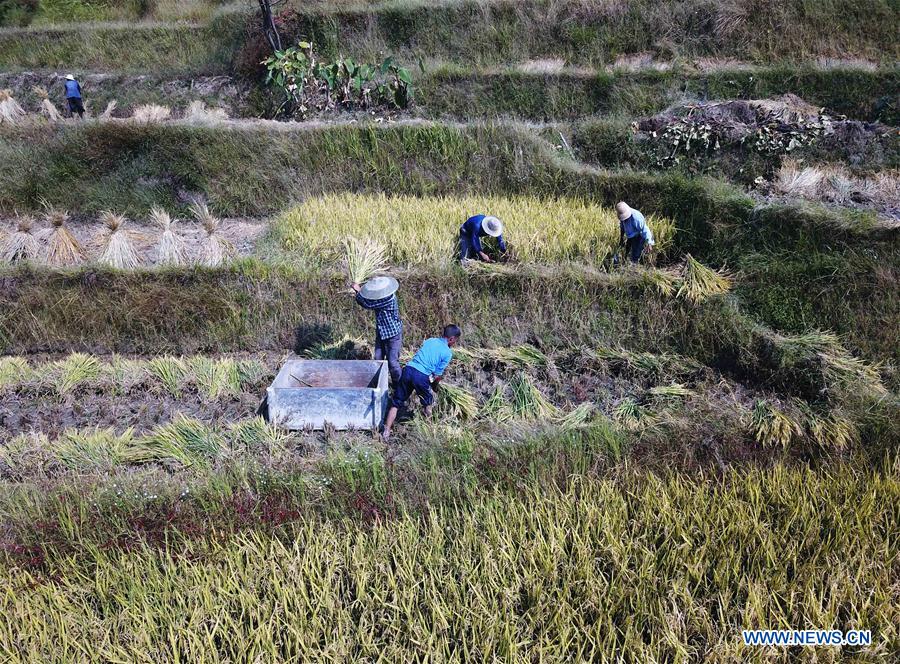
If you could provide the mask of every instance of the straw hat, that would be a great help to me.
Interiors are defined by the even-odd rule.
[[[503,231],[503,224],[497,217],[491,216],[486,216],[482,222],[482,228],[490,237],[497,237],[501,235]]]
[[[394,294],[399,288],[399,284],[397,280],[392,277],[386,276],[378,276],[367,281],[361,286],[360,295],[366,299],[373,300],[382,299]]]
[[[74,81],[76,80],[74,75],[70,74],[69,73],[66,77],[66,80]]]
[[[633,209],[624,202],[619,202],[616,206],[617,215],[620,221],[624,221],[628,219],[633,213]]]

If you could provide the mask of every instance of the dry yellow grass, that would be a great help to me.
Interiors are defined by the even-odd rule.
[[[505,224],[505,236],[519,261],[541,263],[601,261],[614,250],[619,240],[619,223],[613,209],[580,200],[543,198],[526,196],[508,197],[488,196],[428,197],[339,194],[310,199],[284,214],[277,222],[276,235],[286,249],[330,261],[342,257],[344,240],[349,237],[370,238],[387,246],[387,259],[394,265],[446,265],[456,258],[459,228],[469,216],[482,213],[498,216]],[[650,215],[648,220],[662,252],[671,244],[675,233],[673,220]]]

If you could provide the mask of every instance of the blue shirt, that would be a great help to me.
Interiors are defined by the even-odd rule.
[[[461,226],[460,233],[468,238],[470,245],[477,254],[483,251],[480,238],[489,236],[483,229],[482,223],[486,215],[481,214],[471,217]],[[502,233],[497,239],[500,251],[505,252],[507,249]]]
[[[637,210],[633,210],[631,216],[627,219],[620,222],[620,232],[630,239],[639,235],[643,236],[644,240],[650,245],[654,245],[654,238],[652,232],[646,222],[644,215]]]
[[[451,360],[453,355],[446,339],[442,338],[430,338],[425,341],[408,366],[416,369],[427,376],[441,376]]]
[[[76,81],[66,80],[65,83],[66,98],[81,98],[81,89],[79,83]]]
[[[403,328],[399,313],[399,306],[396,294],[380,299],[370,300],[357,293],[356,300],[364,309],[375,310],[377,338],[381,340],[387,340],[401,334]]]

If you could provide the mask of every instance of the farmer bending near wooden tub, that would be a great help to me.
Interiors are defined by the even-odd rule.
[[[431,415],[434,399],[431,387],[439,384],[447,367],[453,356],[451,348],[457,344],[461,335],[461,330],[457,325],[451,324],[444,327],[441,338],[431,338],[425,341],[419,350],[403,370],[401,378],[394,391],[392,403],[387,415],[382,436],[385,441],[389,440],[392,428],[400,408],[404,407],[413,393],[417,394],[427,417]]]
[[[492,237],[497,238],[499,250],[504,253],[508,250],[503,235],[503,223],[496,217],[482,214],[471,217],[460,227],[460,262],[473,258],[479,258],[486,262],[493,262],[492,258],[485,252],[481,242],[481,237]]]
[[[620,224],[620,236],[619,247],[624,245],[626,257],[633,263],[638,263],[645,249],[650,252],[655,244],[653,235],[644,216],[640,211],[633,209],[624,202],[620,202],[615,206]]]
[[[375,360],[387,360],[392,385],[396,386],[401,378],[400,354],[402,346],[403,325],[399,313],[399,305],[396,293],[399,287],[397,280],[391,277],[379,276],[366,281],[362,286],[356,283],[352,284],[358,304],[364,308],[375,312],[376,330],[375,346],[373,355]]]

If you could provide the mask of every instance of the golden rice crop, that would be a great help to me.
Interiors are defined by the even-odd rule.
[[[573,409],[561,415],[558,419],[558,423],[563,430],[574,430],[588,425],[597,412],[597,408],[592,402],[585,402],[580,404]]]
[[[473,394],[462,388],[448,384],[441,383],[437,391],[437,401],[439,413],[453,419],[460,419],[467,420],[474,419],[478,413],[478,404]]]
[[[32,232],[34,224],[33,218],[27,215],[17,217],[16,230],[12,233],[4,237],[0,243],[0,260],[11,263],[32,260],[38,257],[40,250],[40,245],[37,238]]]
[[[527,373],[522,372],[510,382],[510,390],[512,397],[510,407],[514,418],[549,420],[557,416],[558,410],[546,397],[535,384],[533,379]]]
[[[126,222],[124,217],[109,211],[101,213],[100,220],[106,228],[102,241],[105,246],[97,262],[114,268],[127,270],[136,268],[140,263],[140,258],[134,246],[135,236],[123,227]]]
[[[687,253],[682,274],[682,283],[677,293],[678,297],[683,297],[696,304],[700,303],[711,297],[728,293],[732,286],[732,279],[726,272],[716,271],[703,265]]]
[[[787,449],[792,443],[803,436],[803,429],[799,422],[788,413],[771,402],[761,399],[756,401],[752,410],[750,420],[751,427],[757,442],[766,447],[778,446]]]
[[[362,284],[386,268],[386,249],[382,244],[371,239],[361,240],[355,237],[349,237],[344,241],[345,257],[349,280],[354,284]]]
[[[809,659],[893,661],[898,637],[896,590],[896,470],[854,469],[837,472],[780,466],[726,471],[719,482],[672,472],[664,477],[626,473],[613,479],[581,478],[567,486],[531,485],[519,492],[496,492],[449,506],[426,504],[421,511],[364,525],[353,519],[300,518],[280,536],[261,530],[156,548],[141,545],[122,552],[103,546],[80,546],[52,560],[52,575],[0,565],[0,657],[18,662],[134,661],[151,652],[162,662],[419,662],[608,662],[793,661],[789,649],[744,647],[738,630],[803,625],[872,629],[873,643],[864,649],[809,648]]]
[[[505,224],[505,234],[519,261],[549,264],[566,261],[600,261],[614,250],[619,240],[619,223],[614,210],[581,200],[560,198],[477,196],[430,197],[339,194],[309,199],[281,216],[276,225],[275,234],[286,250],[303,253],[333,262],[339,256],[346,237],[368,238],[387,247],[387,258],[393,265],[449,264],[458,254],[459,228],[469,216],[481,213],[496,214]],[[657,246],[664,251],[673,242],[674,224],[672,220],[650,215],[648,221],[657,239]]]

